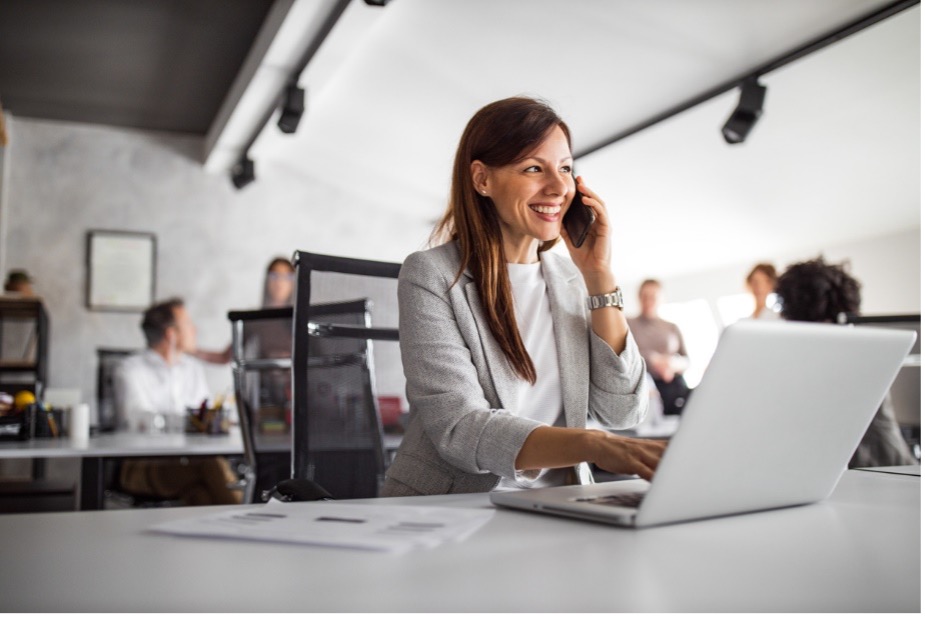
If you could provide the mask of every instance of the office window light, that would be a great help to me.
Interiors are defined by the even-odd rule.
[[[690,366],[684,373],[685,379],[690,387],[694,387],[699,384],[716,347],[719,333],[713,314],[706,299],[697,299],[692,301],[669,303],[664,303],[659,309],[659,314],[662,318],[677,324],[681,331],[690,361]]]
[[[749,317],[752,313],[754,309],[754,297],[748,293],[737,294],[719,297],[716,301],[722,327],[725,327],[735,322]],[[775,311],[779,311],[779,301],[776,294],[771,293],[768,297],[767,302],[767,307]]]

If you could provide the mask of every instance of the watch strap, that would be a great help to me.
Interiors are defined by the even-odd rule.
[[[622,291],[618,286],[613,292],[599,295],[592,295],[587,298],[587,304],[589,309],[592,310],[605,307],[615,307],[622,310],[624,306]]]

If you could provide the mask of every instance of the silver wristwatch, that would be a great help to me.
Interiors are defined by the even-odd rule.
[[[606,294],[588,296],[587,301],[588,309],[592,310],[604,307],[615,307],[622,310],[624,306],[623,296],[621,290],[618,286],[614,291]]]

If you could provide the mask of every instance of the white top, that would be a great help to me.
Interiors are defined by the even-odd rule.
[[[537,379],[535,385],[525,381],[520,381],[517,392],[518,410],[510,410],[522,417],[526,417],[550,425],[564,425],[564,419],[558,358],[546,285],[541,268],[541,262],[531,264],[507,264],[518,328],[526,349],[535,367]],[[565,470],[532,470],[525,472],[519,472],[515,478],[503,478],[496,489],[531,488],[564,484]]]
[[[763,320],[775,320],[780,319],[780,314],[769,307],[764,306],[761,311],[757,317],[753,317],[754,319]]]
[[[210,394],[201,362],[182,353],[174,364],[168,365],[162,356],[149,349],[125,359],[116,370],[114,379],[116,414],[119,419],[120,428],[127,428],[131,430],[145,429],[146,415],[159,414],[185,416],[187,407],[198,407]]]

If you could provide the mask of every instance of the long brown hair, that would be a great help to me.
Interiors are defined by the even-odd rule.
[[[472,180],[471,163],[477,160],[491,168],[507,165],[523,157],[537,146],[557,127],[562,128],[571,149],[570,133],[566,124],[546,102],[524,97],[513,97],[491,103],[478,111],[469,122],[462,135],[455,157],[449,203],[444,215],[431,236],[432,244],[453,240],[458,242],[461,258],[461,265],[456,281],[467,267],[476,282],[491,332],[514,371],[522,378],[532,383],[536,382],[536,370],[519,334],[504,252],[500,218],[492,200],[477,191]],[[538,253],[553,248],[557,238],[540,244]]]

